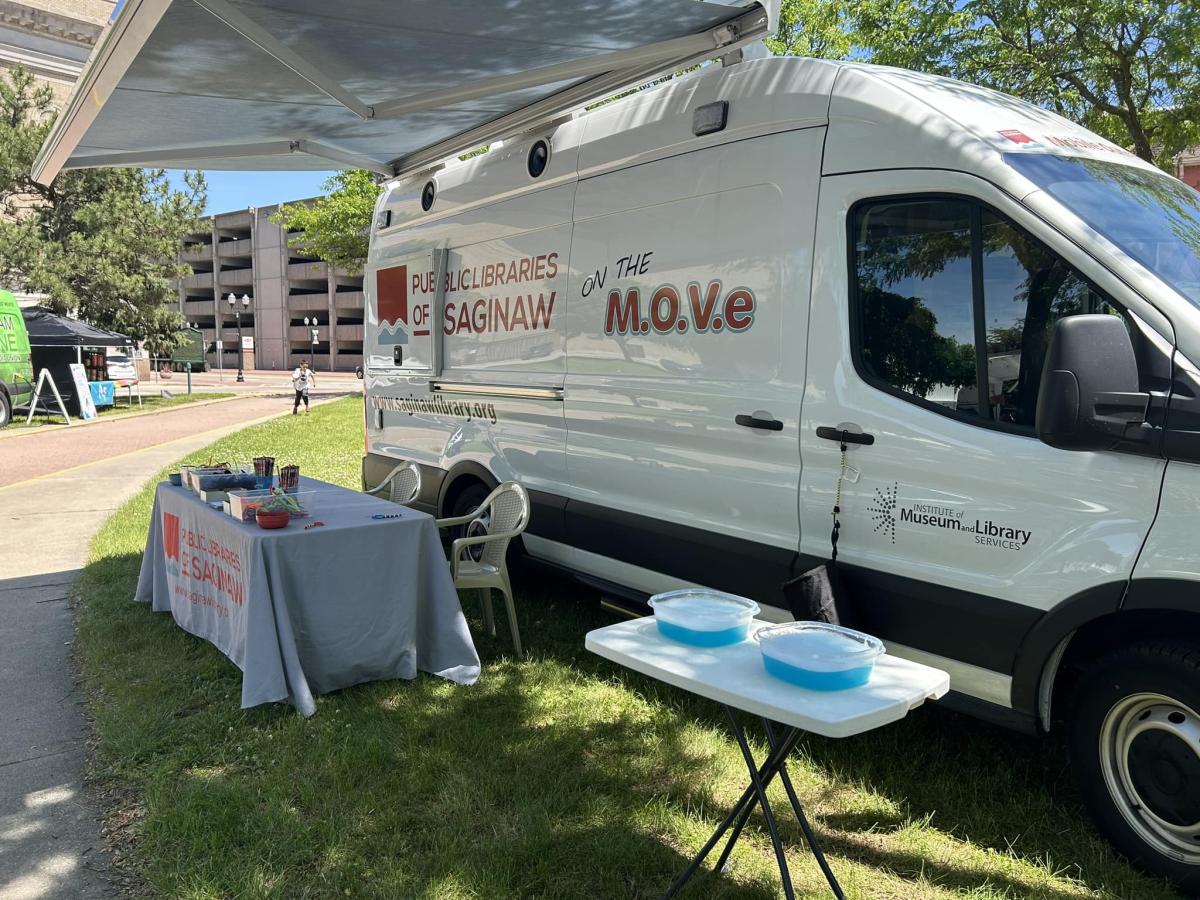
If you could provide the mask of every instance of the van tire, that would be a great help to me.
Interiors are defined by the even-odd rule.
[[[1113,845],[1143,869],[1171,880],[1190,895],[1200,894],[1200,644],[1165,639],[1132,644],[1104,656],[1081,673],[1071,715],[1068,738],[1072,761],[1085,803],[1098,826]]]
[[[10,399],[5,391],[0,390],[0,429],[6,426],[11,422],[12,416],[12,407]]]

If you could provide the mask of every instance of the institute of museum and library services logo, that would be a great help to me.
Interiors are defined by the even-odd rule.
[[[1029,543],[1034,531],[998,522],[990,518],[966,517],[967,510],[958,506],[917,502],[900,503],[898,481],[888,487],[875,487],[873,499],[866,509],[874,522],[873,533],[885,535],[892,544],[896,543],[898,529],[912,533],[913,527],[935,529],[943,533],[970,535],[975,545],[999,550],[1020,551]]]

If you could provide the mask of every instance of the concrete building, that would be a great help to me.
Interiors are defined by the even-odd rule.
[[[1176,160],[1176,176],[1194,189],[1200,190],[1200,147],[1192,147],[1177,155]]]
[[[194,271],[178,283],[178,309],[185,319],[200,329],[207,346],[209,367],[238,368],[237,309],[243,309],[242,296],[250,299],[241,316],[246,369],[293,369],[301,359],[309,359],[315,370],[352,370],[362,363],[364,300],[361,275],[352,275],[288,246],[287,235],[269,219],[279,207],[275,206],[216,214],[203,220],[203,229],[190,236],[180,256]],[[232,307],[227,298],[232,292],[237,301]]]
[[[27,2],[0,1],[0,72],[21,66],[32,72],[39,81],[50,87],[56,107],[63,105],[114,8],[115,0],[34,0]],[[43,300],[43,296],[17,291],[17,299],[20,306],[35,305]]]
[[[51,88],[56,106],[62,106],[115,6],[114,0],[28,0],[24,2],[0,1],[0,68],[10,69],[20,65],[28,69]]]

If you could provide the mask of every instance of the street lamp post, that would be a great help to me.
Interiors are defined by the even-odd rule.
[[[313,358],[311,365],[315,366],[315,360],[316,350],[319,338],[319,331],[317,327],[319,322],[315,315],[311,319],[307,316],[303,320],[306,326],[310,326],[312,349],[310,354]]]
[[[190,396],[192,392],[192,365],[190,361],[186,361],[184,365],[187,378],[187,392]],[[188,329],[199,330],[199,323],[191,322],[190,321],[185,323]]]
[[[232,291],[226,298],[231,310],[235,312],[238,338],[238,370],[236,381],[240,383],[244,382],[244,354],[240,318],[243,310],[248,310],[250,303],[250,298],[244,293],[240,299],[240,307],[238,299]]]

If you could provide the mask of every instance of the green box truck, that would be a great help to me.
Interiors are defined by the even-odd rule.
[[[23,316],[12,293],[0,289],[0,428],[11,422],[13,407],[30,404],[34,387],[30,345]]]

